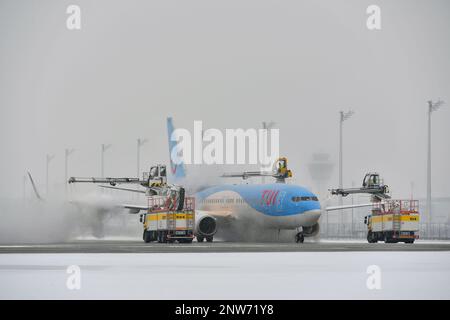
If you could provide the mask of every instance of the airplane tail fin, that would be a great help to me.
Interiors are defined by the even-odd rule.
[[[184,163],[176,164],[174,163],[172,159],[172,155],[174,148],[178,148],[176,142],[171,139],[174,131],[174,127],[173,125],[172,118],[168,116],[167,120],[168,142],[169,148],[169,152],[170,164],[171,172],[176,181],[186,177],[185,168]]]

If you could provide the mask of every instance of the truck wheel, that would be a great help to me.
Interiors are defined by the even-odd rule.
[[[201,236],[198,236],[196,237],[198,242],[203,242],[204,240],[205,239]]]
[[[155,239],[152,231],[149,231],[145,230],[144,232],[143,239],[145,243],[148,243],[154,241]]]
[[[213,236],[208,236],[207,238],[206,236],[206,241],[209,242],[213,242]]]
[[[375,243],[378,241],[375,238],[374,234],[370,231],[369,231],[367,235],[367,239],[368,243]]]

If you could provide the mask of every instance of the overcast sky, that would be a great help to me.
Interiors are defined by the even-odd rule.
[[[122,1],[44,1],[0,0],[0,194],[4,197],[17,197],[22,195],[22,177],[29,169],[42,186],[45,182],[46,153],[56,155],[50,166],[50,188],[62,187],[64,176],[64,148],[76,148],[70,159],[70,175],[100,176],[100,143],[112,143],[105,156],[105,175],[136,175],[136,140],[139,136],[150,140],[142,149],[142,166],[168,161],[165,118],[173,115],[176,127],[192,129],[194,120],[202,120],[207,128],[259,128],[263,120],[274,120],[280,130],[281,153],[289,158],[296,184],[314,187],[307,166],[314,152],[327,152],[336,164],[329,187],[338,185],[338,110],[354,109],[355,115],[344,124],[344,185],[359,184],[365,171],[380,171],[396,197],[409,197],[411,182],[418,197],[426,196],[426,176],[427,100],[441,98],[448,103],[433,115],[433,196],[450,196],[450,33],[450,2],[446,0],[418,1],[366,1],[232,0],[220,1],[198,0]],[[366,7],[376,3],[381,9],[381,30],[371,31],[366,28]],[[66,27],[66,9],[71,3],[81,7],[81,30],[70,31]]]

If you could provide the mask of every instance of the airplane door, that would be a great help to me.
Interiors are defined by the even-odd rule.
[[[279,212],[283,210],[283,206],[284,200],[286,193],[285,191],[280,191],[276,199],[276,211],[278,211]]]

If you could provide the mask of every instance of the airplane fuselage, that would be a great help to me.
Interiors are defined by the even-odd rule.
[[[244,222],[249,222],[261,227],[275,229],[295,229],[303,226],[308,227],[316,224],[320,218],[321,210],[320,204],[316,196],[311,192],[305,188],[294,185],[278,183],[253,185],[251,184],[221,185],[208,188],[200,192],[196,196],[198,209],[208,211],[220,212],[224,215],[228,214],[237,220]]]

